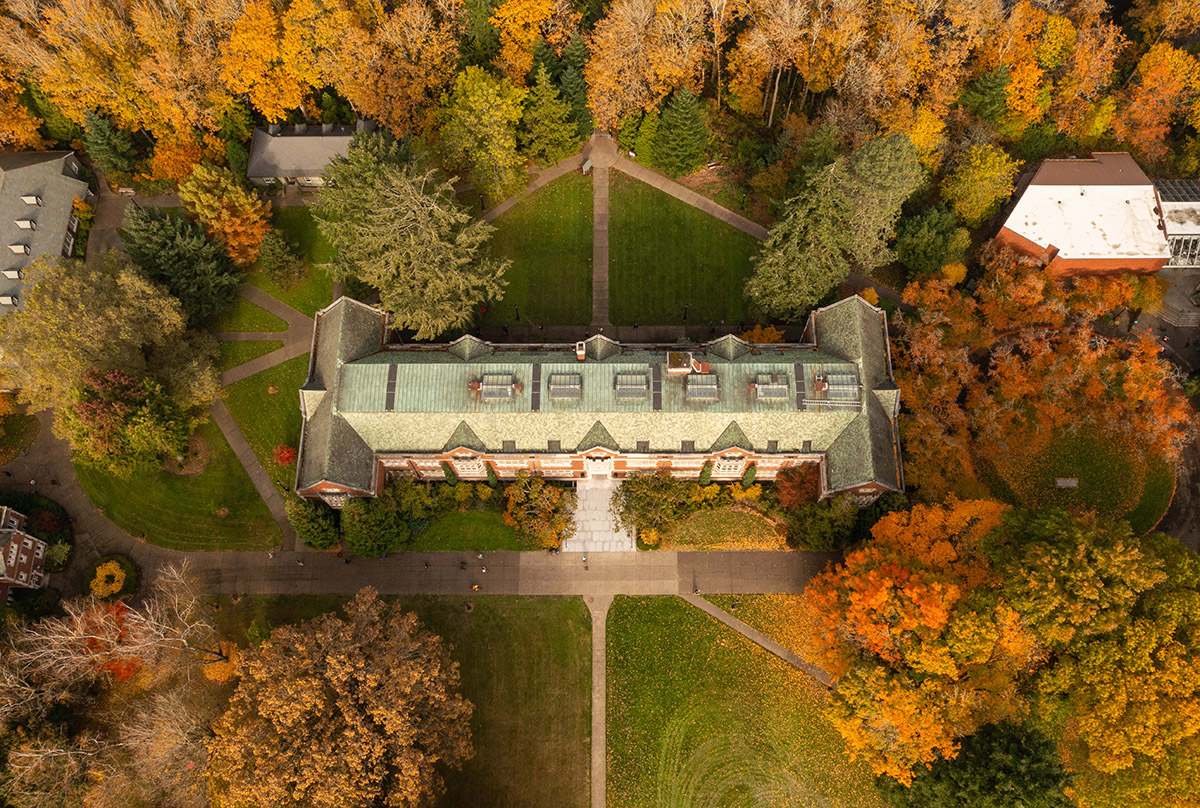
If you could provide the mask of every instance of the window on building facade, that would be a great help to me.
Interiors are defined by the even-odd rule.
[[[503,440],[502,443],[502,451],[508,453],[517,451],[516,450],[515,440]]]
[[[559,453],[563,450],[562,449],[561,440],[548,440],[548,452]]]
[[[621,372],[616,375],[616,399],[630,401],[643,400],[648,397],[649,385],[648,374],[642,373]]]
[[[636,451],[640,453],[646,453],[650,451],[649,445],[649,441],[641,441],[636,441]]]
[[[693,453],[696,451],[695,444],[695,440],[683,440],[681,444],[681,451],[684,453]]]
[[[739,476],[743,473],[746,463],[745,459],[739,456],[731,457],[719,457],[714,464],[713,473],[722,476],[731,476],[735,475]]]
[[[486,473],[484,461],[477,457],[471,457],[469,458],[457,458],[453,460],[453,465],[456,472],[460,477],[465,476],[481,476]]]
[[[550,375],[548,383],[549,395],[551,399],[560,400],[578,400],[582,398],[582,376],[578,374],[567,374],[558,373]]]

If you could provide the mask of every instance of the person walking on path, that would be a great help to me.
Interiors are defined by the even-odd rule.
[[[299,566],[304,566],[304,562],[302,560],[298,559],[297,558],[296,563]]]

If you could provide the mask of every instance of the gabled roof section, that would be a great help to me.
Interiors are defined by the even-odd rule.
[[[332,127],[328,133],[318,126],[298,132],[293,129],[273,135],[261,128],[256,128],[253,133],[247,168],[247,176],[253,178],[296,177],[320,176],[333,158],[347,153],[354,131],[354,126]]]
[[[311,389],[330,389],[342,365],[379,351],[383,344],[386,315],[381,311],[347,297],[343,297],[318,313],[314,336],[314,347],[310,376],[305,387]]]
[[[817,343],[821,351],[860,366],[864,382],[868,388],[874,388],[890,381],[888,362],[888,347],[885,334],[886,314],[856,294],[813,312]]]
[[[598,334],[589,338],[585,341],[586,349],[586,356],[590,359],[601,361],[621,353],[621,348],[620,344],[609,338]]]
[[[598,419],[581,439],[575,451],[581,452],[596,448],[605,448],[614,451],[620,451],[620,446],[603,424]]]
[[[731,448],[739,448],[751,451],[755,448],[736,421],[731,421],[712,446],[710,451],[717,452],[724,451]]]
[[[467,334],[450,343],[447,349],[449,353],[465,361],[470,361],[479,357],[491,354],[494,350],[488,343],[470,334]]]
[[[827,450],[826,457],[831,490],[838,491],[854,486],[874,482],[894,490],[900,490],[900,463],[894,422],[884,410],[880,401],[874,396],[867,396],[863,409],[850,425],[845,428]]]
[[[444,446],[442,452],[448,452],[458,448],[465,448],[480,452],[487,452],[487,447],[466,422],[462,420],[456,428]]]
[[[706,350],[729,361],[733,361],[750,352],[752,347],[749,343],[733,335],[726,335],[705,345]]]

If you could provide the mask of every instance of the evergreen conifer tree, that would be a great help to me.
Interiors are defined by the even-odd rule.
[[[651,111],[644,114],[637,129],[637,135],[632,145],[637,161],[644,165],[654,166],[655,146],[660,124],[659,114],[655,111]]]
[[[578,136],[583,137],[589,136],[593,130],[594,124],[587,100],[587,86],[581,70],[572,65],[564,69],[560,82],[562,96],[571,107],[571,118],[575,125]]]
[[[654,141],[652,164],[670,177],[678,177],[692,172],[702,166],[708,139],[708,129],[700,103],[690,91],[685,88],[675,93],[662,115],[657,136]]]
[[[135,166],[136,156],[132,141],[128,133],[116,127],[106,118],[90,110],[85,114],[85,128],[83,139],[87,153],[96,166],[104,173],[130,173]]]
[[[551,81],[549,73],[544,65],[538,68],[535,85],[526,103],[520,134],[521,147],[531,159],[543,165],[552,165],[572,153],[577,142],[576,128],[570,117],[571,110]]]
[[[145,208],[130,206],[127,210],[121,236],[131,259],[151,280],[163,284],[180,302],[192,326],[231,305],[242,282],[242,275],[233,264],[221,242],[207,240],[203,227],[181,216],[172,215],[159,208]]]

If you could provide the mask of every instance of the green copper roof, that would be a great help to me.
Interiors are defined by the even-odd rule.
[[[674,362],[692,372],[668,373],[667,348],[620,344],[600,335],[585,341],[580,361],[575,345],[493,345],[468,335],[448,345],[384,345],[384,313],[345,298],[319,313],[307,401],[317,405],[306,423],[298,483],[302,486],[323,479],[355,486],[370,478],[374,453],[436,453],[464,446],[475,451],[546,452],[551,442],[581,451],[600,446],[616,451],[680,452],[686,444],[701,452],[718,452],[737,447],[759,452],[826,452],[830,479],[834,489],[872,480],[899,488],[900,473],[894,425],[899,393],[891,379],[884,313],[855,296],[813,313],[808,333],[816,335],[815,344],[751,345],[731,335],[703,345],[678,347],[693,358]],[[629,395],[629,379],[645,378],[645,395]],[[572,377],[569,394],[562,385],[551,391],[550,377]],[[702,385],[711,391],[709,396],[689,395],[689,387]],[[626,381],[624,394],[617,396],[618,376]]]

